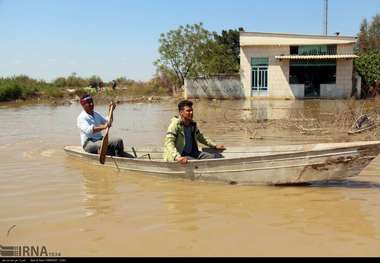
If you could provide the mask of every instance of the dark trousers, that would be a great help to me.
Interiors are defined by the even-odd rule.
[[[135,157],[129,154],[124,151],[124,147],[123,140],[119,138],[110,138],[108,142],[108,144],[107,155],[112,156],[125,157],[129,158],[133,158]],[[97,154],[100,149],[102,141],[100,140],[95,142],[91,141],[87,141],[84,146],[84,150],[89,153],[96,154]]]
[[[190,160],[197,160],[212,159],[216,159],[223,158],[223,155],[222,155],[218,153],[199,152],[198,153],[198,154],[191,156],[184,156],[186,157]]]

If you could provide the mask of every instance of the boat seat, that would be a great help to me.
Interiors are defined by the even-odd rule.
[[[131,147],[134,155],[136,157],[134,158],[141,159],[145,159],[143,158],[148,157],[149,160],[152,160],[151,155],[150,153],[145,154],[140,156],[138,156],[136,151],[134,147]]]

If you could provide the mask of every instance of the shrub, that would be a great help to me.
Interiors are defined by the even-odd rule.
[[[40,91],[52,85],[50,85],[43,81],[35,80],[23,75],[9,78],[4,78],[0,79],[0,101],[7,101],[14,100],[22,98],[23,99],[34,96]]]
[[[167,90],[159,85],[156,81],[150,81],[145,83],[141,82],[136,82],[133,84],[128,86],[127,90],[127,94],[130,96],[136,97],[140,96],[159,95],[165,95],[167,94]]]
[[[50,98],[62,98],[64,97],[64,93],[63,90],[57,87],[53,86],[47,86],[41,89],[41,90],[44,94],[45,95]]]
[[[380,50],[376,50],[365,54],[361,54],[359,58],[355,59],[354,63],[357,71],[361,75],[366,86],[373,86],[376,81],[376,80],[380,80]]]
[[[87,87],[82,87],[80,88],[79,88],[75,90],[75,94],[80,97],[82,97],[84,95],[88,94],[95,95],[96,93],[96,89],[91,88]]]
[[[66,78],[66,87],[87,87],[89,85],[88,81],[82,78],[77,76],[76,73],[72,73],[71,75]]]
[[[65,87],[67,86],[66,81],[67,80],[63,77],[60,77],[58,78],[53,81],[53,85],[57,87]]]
[[[18,99],[22,97],[22,88],[19,84],[14,81],[0,81],[0,101],[7,101],[14,100]]]

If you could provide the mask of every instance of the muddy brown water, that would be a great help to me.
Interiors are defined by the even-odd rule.
[[[76,118],[81,109],[79,104],[60,106],[34,105],[15,106],[8,104],[0,105],[0,246],[45,246],[48,251],[60,252],[62,256],[340,256],[380,256],[380,158],[375,159],[358,177],[339,182],[322,183],[301,187],[238,186],[154,177],[93,166],[66,156],[63,150],[64,145],[79,145],[79,133],[76,127]],[[282,144],[293,144],[380,139],[376,132],[350,137],[340,125],[344,120],[341,110],[347,108],[348,102],[340,101],[197,101],[195,105],[195,117],[202,131],[218,142],[230,146],[244,146]],[[169,100],[158,103],[122,104],[116,108],[114,125],[109,133],[113,136],[124,137],[127,146],[160,146],[170,118],[176,114],[176,101]],[[350,109],[359,112],[364,109],[375,110],[380,105],[377,101],[355,103]],[[311,128],[316,127],[329,128],[327,133],[302,133],[295,125]],[[95,109],[102,113],[106,113],[106,105],[97,105]]]

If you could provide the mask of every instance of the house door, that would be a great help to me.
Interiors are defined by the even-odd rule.
[[[304,75],[305,73],[305,98],[319,98],[320,96],[320,73],[318,68],[314,67],[310,67],[306,69]]]
[[[252,66],[252,96],[268,96],[268,58],[252,58],[251,62]]]

